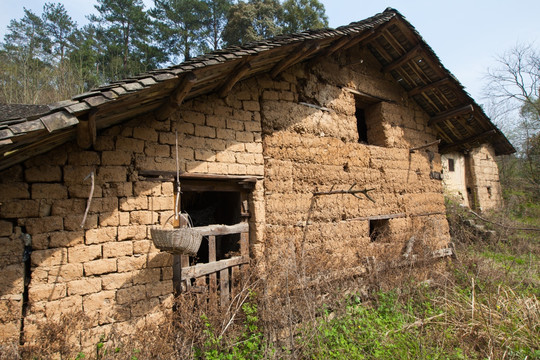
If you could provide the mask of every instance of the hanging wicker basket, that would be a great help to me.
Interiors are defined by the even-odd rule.
[[[202,238],[201,233],[191,227],[175,228],[167,228],[153,227],[149,230],[151,231],[151,236],[155,246],[162,251],[166,251],[175,254],[196,255],[201,244]]]
[[[158,249],[176,254],[194,255],[197,253],[202,241],[202,235],[197,230],[190,228],[175,228],[171,229],[155,228],[151,228],[151,234],[154,244]]]

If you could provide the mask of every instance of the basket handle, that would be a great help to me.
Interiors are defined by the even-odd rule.
[[[193,227],[193,223],[191,218],[189,214],[186,212],[183,213],[179,211],[178,216],[182,218],[187,222],[188,226],[188,228],[192,228]],[[174,213],[166,220],[164,225],[168,223],[175,214]]]

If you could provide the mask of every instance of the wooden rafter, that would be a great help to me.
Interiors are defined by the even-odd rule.
[[[249,61],[249,57],[247,57],[237,66],[231,74],[224,82],[218,91],[218,95],[222,98],[226,97],[237,82],[252,69],[252,67]]]
[[[341,39],[333,43],[327,50],[327,51],[322,54],[321,53],[321,57],[329,56],[341,49],[347,49],[373,36],[375,32],[374,28],[369,30],[369,31],[361,33],[361,34],[354,36],[350,34],[341,38]]]
[[[293,50],[291,55],[284,58],[275,65],[271,71],[270,74],[272,78],[276,78],[280,73],[289,67],[295,64],[312,55],[321,48],[319,42],[307,42],[300,45]]]
[[[399,67],[408,62],[413,58],[419,54],[422,49],[421,45],[419,44],[418,44],[409,51],[399,58],[387,65],[383,67],[382,71],[386,73],[391,71]]]
[[[167,119],[172,113],[178,109],[184,99],[197,81],[197,76],[193,73],[189,71],[182,79],[177,87],[169,98],[165,105],[157,109],[155,112],[156,119],[160,121]]]
[[[449,110],[441,113],[431,118],[428,123],[428,126],[432,126],[437,124],[450,118],[470,113],[474,111],[474,108],[472,104],[468,104],[468,105],[463,106],[452,109]]]
[[[451,79],[448,77],[441,79],[434,82],[411,89],[408,93],[408,95],[412,97],[413,96],[429,91],[440,86],[442,86],[447,85],[451,83]]]
[[[88,119],[86,120],[79,119],[79,124],[77,125],[76,132],[77,145],[83,149],[88,149],[94,146],[96,142],[97,133],[96,118],[96,111],[92,110],[88,115]]]
[[[497,133],[497,129],[493,129],[480,134],[479,134],[451,144],[444,145],[440,147],[440,153],[452,151],[460,148],[460,147],[465,145],[471,143],[477,142],[482,140],[486,137]]]

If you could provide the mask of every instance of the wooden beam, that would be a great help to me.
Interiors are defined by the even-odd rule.
[[[387,65],[382,68],[382,72],[386,73],[391,71],[403,65],[419,54],[422,49],[422,48],[421,44],[418,44],[409,51],[394,61]]]
[[[97,133],[96,118],[96,111],[94,110],[89,113],[87,120],[79,119],[79,123],[76,128],[76,132],[77,144],[81,149],[88,149],[94,146],[96,142]]]
[[[476,142],[481,140],[487,136],[492,135],[497,133],[497,129],[493,129],[477,135],[476,135],[454,143],[441,146],[439,150],[440,153],[453,151],[454,150],[458,149],[462,146],[467,144]]]
[[[419,146],[411,148],[409,150],[410,153],[414,153],[415,151],[430,147],[430,146],[438,144],[441,142],[441,139],[439,139],[437,140],[432,142]]]
[[[356,35],[354,36],[350,34],[344,36],[330,45],[327,49],[321,56],[322,57],[330,56],[340,49],[347,49],[357,44],[370,37],[375,33],[375,29],[369,29],[371,30]]]
[[[239,223],[232,225],[226,225],[218,224],[196,227],[191,228],[195,230],[199,233],[204,236],[210,236],[225,235],[241,233],[249,231],[249,224],[244,222]]]
[[[280,73],[289,67],[297,63],[310,56],[321,48],[319,42],[309,41],[302,44],[296,47],[291,53],[276,64],[271,71],[270,74],[272,78],[276,78]]]
[[[218,91],[218,95],[222,98],[226,97],[237,82],[252,69],[252,67],[247,58],[238,66],[237,66],[230,76],[226,79],[221,87]]]
[[[432,126],[437,124],[447,119],[466,114],[470,113],[474,111],[474,108],[472,104],[467,104],[469,105],[462,106],[452,109],[443,112],[431,118],[428,123],[428,126]]]
[[[168,99],[166,103],[155,111],[156,120],[161,121],[166,120],[172,113],[178,109],[184,99],[190,91],[197,80],[197,78],[195,74],[189,71],[182,79],[179,84],[175,90]]]
[[[348,87],[342,87],[342,89],[356,95],[360,96],[364,100],[370,101],[374,103],[378,102],[397,103],[393,100],[392,100],[380,97],[360,91],[359,90]]]
[[[426,92],[435,88],[441,86],[447,85],[451,83],[451,78],[447,77],[437,81],[411,89],[408,93],[410,97]]]
[[[249,263],[249,258],[242,256],[230,257],[232,258],[216,261],[215,259],[211,260],[207,263],[197,264],[183,269],[182,276],[182,280],[196,278],[207,275],[212,275],[218,272],[231,267]]]
[[[394,17],[385,23],[371,30],[366,36],[361,38],[362,39],[354,39],[349,43],[348,43],[340,49],[342,50],[346,50],[354,46],[360,42],[368,43],[374,40],[383,34],[382,33],[382,32],[392,25],[397,23],[398,20]]]

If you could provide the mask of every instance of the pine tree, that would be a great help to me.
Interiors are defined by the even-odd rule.
[[[174,62],[179,62],[181,54],[183,60],[188,60],[193,56],[202,53],[205,49],[205,45],[202,40],[207,34],[207,25],[211,14],[207,3],[199,0],[154,0],[156,6],[149,11],[151,15],[155,20],[155,30],[156,38],[161,48],[168,56],[169,61]]]

